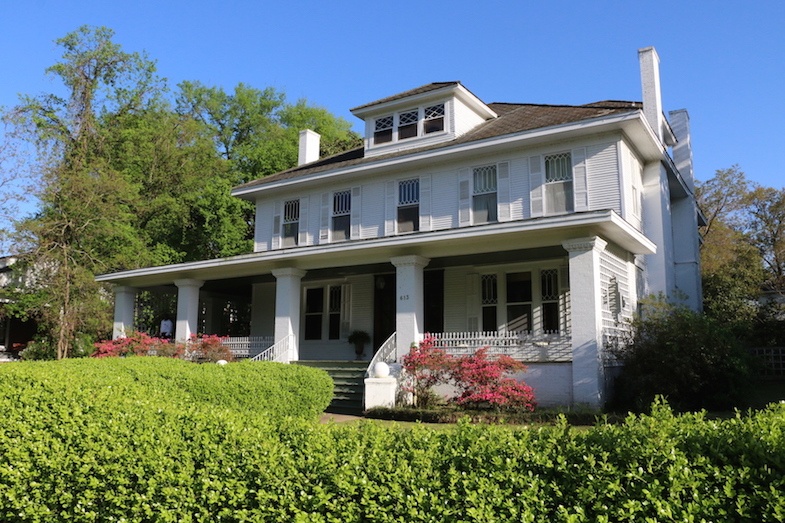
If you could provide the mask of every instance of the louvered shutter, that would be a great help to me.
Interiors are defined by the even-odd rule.
[[[310,198],[306,197],[300,199],[299,206],[299,235],[298,244],[302,246],[308,245],[308,235],[309,231],[308,222],[308,203]]]
[[[419,231],[430,231],[432,222],[431,213],[431,175],[425,175],[420,178],[419,187],[419,210],[420,216]]]
[[[460,169],[458,173],[459,185],[459,227],[467,226],[471,224],[471,186],[470,169]]]
[[[281,234],[281,201],[276,201],[274,205],[274,211],[272,227],[272,235],[271,248],[276,249],[280,248],[281,240],[280,242]]]
[[[350,227],[350,239],[360,239],[360,230],[362,214],[361,209],[361,187],[353,187],[351,191]]]
[[[531,209],[531,218],[543,216],[544,212],[543,203],[544,205],[543,186],[544,182],[541,161],[541,156],[537,155],[529,158],[530,199]]]
[[[392,181],[386,182],[385,195],[385,236],[390,236],[395,234],[396,230],[397,197],[396,190],[396,182]]]
[[[577,148],[572,150],[572,160],[574,191],[574,205],[575,211],[584,211],[588,210],[588,189],[587,185],[586,148]]]
[[[510,167],[509,162],[500,162],[497,167],[498,176],[497,187],[498,213],[498,221],[502,222],[511,220],[510,203],[510,180],[509,175]]]
[[[330,213],[330,193],[323,193],[321,199],[320,222],[320,226],[319,243],[328,243],[329,239]]]

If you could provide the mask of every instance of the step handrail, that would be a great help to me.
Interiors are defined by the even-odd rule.
[[[368,365],[365,375],[367,377],[371,377],[374,366],[379,362],[392,363],[396,362],[397,332],[394,332],[380,347],[376,352]]]
[[[290,351],[294,341],[294,335],[290,334],[280,340],[250,359],[252,361],[265,361],[288,362],[290,358],[288,358]]]

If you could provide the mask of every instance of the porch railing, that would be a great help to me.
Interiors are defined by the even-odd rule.
[[[445,349],[447,353],[455,356],[472,354],[482,347],[487,347],[489,356],[495,356],[506,355],[523,362],[533,363],[538,362],[572,362],[572,349],[571,338],[570,334],[554,333],[533,334],[525,331],[513,332],[488,331],[486,332],[453,332],[430,334],[435,340],[435,346]]]
[[[274,342],[274,337],[270,336],[247,336],[243,337],[230,337],[222,338],[222,343],[228,347],[236,359],[243,359],[252,358],[269,348]]]
[[[396,342],[397,338],[396,333],[393,333],[380,347],[371,360],[366,371],[366,377],[372,376],[372,371],[377,362],[394,363],[396,359]]]
[[[255,356],[251,358],[251,361],[275,361],[286,362],[291,361],[290,352],[294,347],[294,336],[290,334],[284,338],[267,348]]]

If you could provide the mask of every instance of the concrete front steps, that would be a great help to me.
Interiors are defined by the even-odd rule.
[[[330,413],[359,415],[363,414],[363,401],[365,373],[368,366],[368,361],[331,361],[301,360],[296,364],[322,369],[327,372],[334,381],[334,398],[326,410]]]

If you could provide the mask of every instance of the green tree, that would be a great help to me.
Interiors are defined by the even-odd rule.
[[[46,70],[62,81],[69,93],[68,99],[50,95],[35,98],[25,97],[15,113],[37,148],[41,176],[39,197],[41,207],[38,215],[20,224],[18,228],[25,254],[19,266],[26,274],[25,285],[17,290],[16,302],[33,311],[55,346],[57,359],[68,357],[80,332],[93,332],[108,324],[108,305],[94,280],[94,274],[125,267],[131,259],[144,259],[145,246],[131,226],[134,194],[133,187],[107,161],[103,134],[100,129],[101,115],[111,112],[122,114],[138,110],[156,96],[161,85],[155,74],[155,64],[138,53],[127,53],[111,41],[114,32],[105,28],[94,29],[85,26],[55,42],[64,49],[62,60]]]
[[[777,189],[766,187],[756,186],[750,195],[748,231],[752,243],[759,251],[764,262],[767,274],[767,287],[771,290],[781,294],[785,294],[785,188]]]

